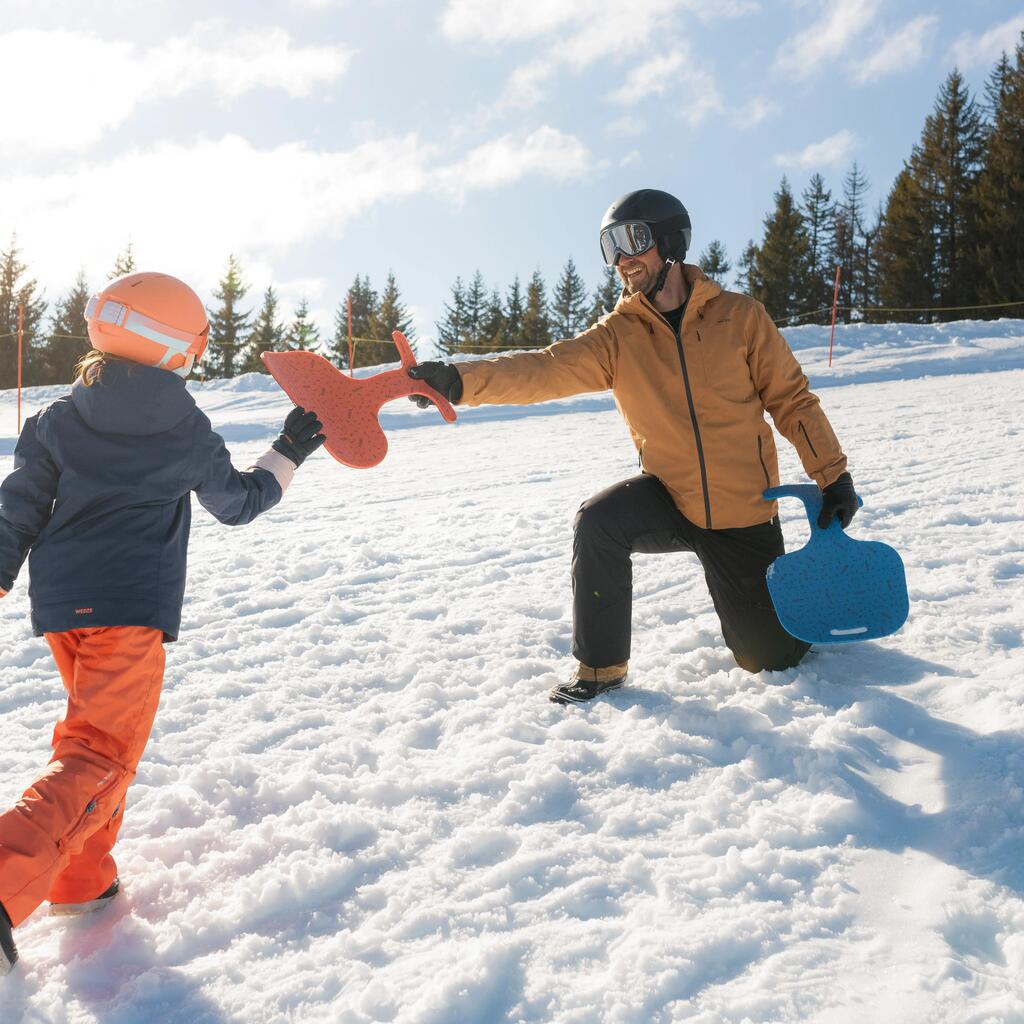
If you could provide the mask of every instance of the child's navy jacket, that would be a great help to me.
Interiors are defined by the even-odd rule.
[[[31,622],[36,635],[84,627],[134,625],[161,629],[168,641],[178,636],[185,583],[191,490],[210,513],[227,525],[246,524],[281,500],[281,487],[274,475],[265,469],[235,471],[223,441],[187,391],[184,380],[163,369],[116,361],[104,366],[101,380],[89,387],[77,380],[70,393],[26,421],[15,450],[14,470],[0,485],[0,589],[10,590],[29,550]]]

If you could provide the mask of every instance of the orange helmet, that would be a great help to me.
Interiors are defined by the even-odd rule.
[[[196,362],[201,359],[207,346],[209,324],[204,304],[191,288],[176,278],[163,273],[143,272],[129,275],[113,281],[90,299],[85,313],[90,341],[95,349],[139,363],[167,369],[185,378]]]

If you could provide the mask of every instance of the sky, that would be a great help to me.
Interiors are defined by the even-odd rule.
[[[488,285],[502,289],[538,269],[553,283],[569,256],[592,289],[603,271],[596,234],[603,212],[615,198],[637,187],[662,188],[682,198],[694,225],[691,259],[717,238],[734,262],[749,238],[757,238],[783,174],[799,192],[817,170],[837,196],[853,160],[870,180],[869,206],[878,206],[917,139],[943,79],[955,65],[979,94],[994,62],[1024,31],[1024,3],[886,0],[650,0],[634,5],[598,0],[269,0],[263,3],[115,0],[100,5],[63,0],[0,0],[0,240],[16,232],[23,258],[51,301],[67,291],[80,268],[97,288],[130,240],[140,267],[173,273],[192,284],[208,302],[231,253],[239,259],[254,307],[270,282],[279,291],[285,318],[304,297],[324,335],[332,332],[334,311],[356,273],[380,287],[393,271],[426,352],[455,278],[481,271]]]

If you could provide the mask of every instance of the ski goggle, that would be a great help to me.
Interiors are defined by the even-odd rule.
[[[620,255],[630,257],[639,255],[649,250],[656,243],[651,226],[644,222],[627,222],[605,228],[600,235],[601,250],[605,263],[609,266],[615,266]]]
[[[88,302],[85,313],[86,319],[115,326],[163,346],[166,352],[156,366],[166,368],[171,359],[179,355],[185,357],[185,367],[176,368],[174,372],[186,369],[185,376],[197,359],[204,354],[209,327],[205,327],[199,334],[184,331],[151,318],[116,300],[95,295]]]

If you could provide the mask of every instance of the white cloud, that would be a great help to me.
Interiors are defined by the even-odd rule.
[[[605,54],[610,41],[628,46],[639,36],[647,39],[648,25],[672,11],[683,11],[705,23],[724,18],[735,18],[760,10],[759,0],[721,0],[712,6],[699,0],[648,0],[645,4],[626,9],[621,4],[604,0],[477,0],[448,0],[441,17],[442,30],[447,37],[458,42],[513,42],[538,38],[556,32],[564,32],[569,46],[596,46]]]
[[[624,84],[607,97],[614,102],[623,105],[635,105],[651,95],[663,96],[669,88],[676,91],[678,73],[683,64],[684,54],[680,49],[667,54],[650,57],[630,72]]]
[[[740,107],[734,110],[732,114],[733,123],[741,129],[748,129],[754,127],[770,117],[777,115],[781,109],[777,103],[762,96],[756,96]]]
[[[798,153],[775,155],[774,162],[778,166],[802,169],[816,169],[829,166],[837,166],[847,162],[859,139],[849,129],[844,129],[819,142],[811,144]]]
[[[569,180],[582,177],[595,167],[594,160],[586,147],[576,137],[564,134],[548,126],[543,126],[524,138],[507,135],[478,147],[456,163],[437,172],[434,181],[445,191],[459,196],[469,190],[489,189],[509,184],[528,175],[539,173],[557,180]]]
[[[528,63],[516,69],[509,78],[497,107],[498,112],[506,108],[521,108],[533,106],[542,99],[545,87],[555,73],[555,65],[549,61],[537,60]]]
[[[649,57],[629,73],[625,83],[607,98],[620,105],[633,106],[653,96],[669,96],[673,111],[678,118],[691,127],[696,127],[724,107],[714,76],[704,67],[687,45],[666,54]]]
[[[869,83],[893,73],[904,72],[916,66],[924,57],[926,42],[938,20],[936,16],[921,16],[904,25],[901,29],[886,37],[883,43],[866,59],[855,65],[854,79],[861,84]]]
[[[340,46],[296,46],[286,31],[274,27],[228,34],[222,22],[203,22],[186,35],[173,36],[150,48],[102,37],[89,32],[20,30],[0,35],[0,95],[21,97],[18,103],[7,106],[0,141],[0,153],[9,156],[83,150],[125,122],[141,104],[206,87],[225,102],[258,88],[276,89],[294,97],[306,96],[317,86],[334,81],[346,71],[353,52]]]
[[[845,55],[851,43],[871,25],[880,6],[880,0],[832,0],[824,15],[795,36],[781,44],[777,52],[774,66],[777,71],[795,78],[804,79],[811,77],[825,66],[829,66]]]
[[[635,137],[643,135],[647,130],[647,125],[643,118],[634,113],[629,113],[605,123],[604,128],[608,134],[623,137]]]
[[[967,33],[960,36],[951,48],[950,57],[962,70],[975,66],[995,62],[1004,51],[1012,55],[1020,40],[1020,35],[1024,28],[1024,14],[1019,14],[979,35]]]
[[[618,65],[638,54],[654,53],[649,61],[663,60],[650,45],[654,40],[662,43],[681,13],[704,22],[737,17],[759,9],[757,0],[723,0],[712,6],[697,0],[648,0],[625,11],[619,0],[522,0],[516,4],[503,0],[449,0],[441,17],[442,32],[454,42],[503,44],[556,37],[543,51],[513,72],[493,112],[536,104],[543,98],[550,81],[558,71],[567,67],[578,74],[600,61]],[[708,91],[713,82],[706,71],[699,76],[704,98],[699,109],[718,108],[708,101]],[[676,86],[687,84],[677,77]],[[695,121],[707,115],[696,113]],[[698,80],[692,74],[688,82]]]
[[[457,197],[470,190],[492,189],[532,175],[559,181],[585,176],[595,163],[579,140],[545,126],[523,137],[504,136],[451,160],[448,147],[431,146],[415,136],[380,138],[341,152],[316,151],[298,142],[264,150],[235,135],[190,145],[166,143],[58,173],[18,175],[0,179],[0,208],[5,211],[34,274],[49,288],[64,289],[83,263],[94,281],[104,274],[128,238],[148,267],[165,269],[209,292],[221,275],[227,255],[235,252],[251,270],[271,265],[287,248],[351,233],[353,223],[374,204],[400,201],[422,194]],[[74,247],[53,245],[54,238],[75,239]]]
[[[442,29],[446,36],[455,41],[477,41],[500,42],[528,39],[543,35],[585,16],[595,5],[593,0],[564,0],[554,3],[549,0],[518,0],[514,4],[503,0],[449,0],[441,18]]]

